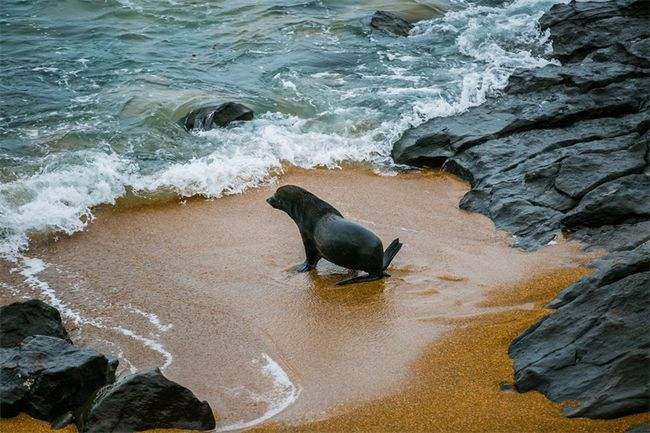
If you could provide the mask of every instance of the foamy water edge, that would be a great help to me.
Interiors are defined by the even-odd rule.
[[[77,163],[60,165],[53,154],[52,162],[36,174],[0,185],[0,257],[10,258],[28,249],[30,232],[58,232],[70,234],[83,230],[92,220],[94,206],[113,203],[129,191],[146,197],[167,191],[180,197],[201,196],[213,198],[240,193],[265,183],[286,164],[308,169],[318,167],[336,168],[344,161],[366,162],[378,167],[391,169],[394,165],[390,157],[392,144],[403,132],[432,118],[450,116],[482,103],[505,86],[510,75],[516,68],[537,68],[553,62],[516,46],[520,39],[523,46],[547,47],[549,53],[548,34],[539,33],[536,22],[546,8],[558,1],[551,0],[516,0],[511,3],[496,7],[471,5],[438,18],[418,22],[409,37],[414,41],[430,33],[448,33],[455,36],[458,51],[473,60],[457,72],[462,78],[462,90],[452,101],[437,85],[427,85],[426,77],[410,74],[408,65],[413,59],[388,52],[382,54],[388,61],[401,63],[389,66],[383,79],[396,83],[385,89],[388,101],[392,94],[415,92],[428,95],[427,99],[416,99],[410,109],[395,118],[359,135],[333,131],[322,131],[312,126],[315,119],[303,118],[279,112],[260,113],[253,122],[246,122],[234,128],[216,131],[198,132],[197,136],[220,144],[217,150],[206,156],[172,164],[151,174],[141,173],[137,162],[117,153],[92,150],[77,151]],[[512,37],[514,47],[510,52],[495,42],[485,42],[485,27],[507,40]],[[300,93],[290,74],[274,76],[287,92]],[[6,197],[14,197],[26,192],[33,196],[29,202],[14,204]],[[346,79],[336,74],[326,75],[322,72],[310,75],[317,80],[334,77],[337,84]],[[339,114],[358,115],[359,106],[335,108]],[[356,96],[341,94],[342,99]],[[419,85],[412,88],[413,80]],[[347,92],[360,92],[356,89]]]

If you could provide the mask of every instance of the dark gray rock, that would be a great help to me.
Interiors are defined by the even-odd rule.
[[[617,117],[640,112],[646,105],[646,96],[639,93],[639,88],[650,85],[650,78],[628,80],[623,83],[614,83],[585,92],[563,86],[546,88],[544,91],[513,95],[489,101],[480,106],[474,107],[457,116],[431,119],[419,127],[409,130],[393,145],[392,156],[396,162],[419,166],[440,166],[443,161],[483,142],[508,136],[517,132],[564,127],[578,121],[606,117]],[[549,144],[552,137],[547,137]]]
[[[528,249],[536,249],[554,239],[561,230],[593,247],[604,247],[612,253],[594,263],[595,272],[565,289],[548,306],[557,310],[528,329],[513,342],[509,350],[515,366],[515,385],[519,391],[538,390],[554,401],[576,400],[580,406],[564,411],[567,416],[609,418],[649,410],[650,295],[649,266],[650,213],[650,185],[648,147],[650,76],[648,0],[616,0],[600,2],[574,2],[555,5],[540,20],[541,29],[549,31],[553,44],[553,56],[564,63],[531,70],[515,72],[501,95],[453,117],[432,119],[406,132],[393,146],[392,156],[396,162],[415,166],[439,167],[469,181],[471,188],[458,205],[464,209],[485,214],[493,220],[498,228],[512,232],[516,245]]]
[[[621,224],[612,226],[608,225],[597,227],[584,227],[572,232],[570,236],[583,242],[588,242],[588,249],[601,248],[610,251],[624,251],[633,249],[641,244],[650,240],[650,220],[646,220],[636,222]]]
[[[588,276],[567,287],[548,304],[548,308],[559,308],[567,304],[585,293],[589,292],[592,288],[610,284],[623,278],[628,275],[650,270],[650,242],[645,242],[634,249],[629,251],[617,251],[595,262],[591,265],[597,270]]]
[[[564,226],[570,228],[578,226],[596,226],[620,223],[630,219],[647,219],[650,215],[650,176],[646,173],[626,176],[604,184],[587,193],[578,206],[566,214],[562,220]]]
[[[609,47],[615,44],[625,45],[629,41],[637,41],[648,37],[650,33],[647,23],[648,10],[647,1],[643,0],[620,0],[601,2],[572,2],[567,5],[555,5],[540,20],[541,29],[549,29],[553,44],[554,56],[564,62],[580,60],[590,53],[597,49]],[[645,56],[649,55],[646,51]]]
[[[645,177],[631,177],[624,187],[635,185],[633,191],[618,189],[614,201],[625,206],[618,212],[608,209],[608,215],[598,220],[591,210],[606,209],[605,205],[594,200],[596,194],[615,189],[619,178],[642,174],[648,166],[648,140],[649,114],[646,108],[650,86],[649,69],[609,59],[601,62],[590,58],[559,66],[551,65],[536,70],[515,72],[503,95],[453,117],[432,119],[408,131],[394,144],[392,155],[396,162],[416,166],[441,167],[469,181],[473,189],[461,201],[462,208],[483,213],[494,220],[498,228],[513,232],[517,245],[529,249],[536,248],[551,240],[560,229],[620,224],[625,214],[636,221],[647,219],[646,205]],[[553,26],[582,25],[590,19],[598,19],[599,25],[606,25],[606,18],[619,17],[632,20],[631,13],[646,13],[635,0],[561,5],[554,6],[542,22],[553,33]],[[618,46],[616,39],[609,39],[609,46]]]
[[[646,150],[639,145],[634,147],[606,153],[589,152],[569,156],[561,160],[559,169],[555,177],[554,186],[560,192],[576,200],[580,199],[600,185],[629,174],[638,173],[644,170],[646,163],[643,158]],[[636,189],[636,192],[640,194],[638,198],[643,200],[645,191]],[[608,182],[610,186],[615,182]]]
[[[192,111],[181,119],[181,124],[188,130],[196,130],[205,131],[220,127],[224,127],[234,121],[248,121],[253,120],[253,111],[249,108],[241,104],[233,102],[229,102],[216,106],[212,106],[200,108]]]
[[[3,417],[12,417],[21,412],[25,412],[35,418],[48,421],[52,421],[69,411],[73,411],[79,407],[99,388],[114,381],[117,362],[89,348],[76,348],[66,341],[55,337],[39,335],[25,338],[19,347],[9,348],[0,348],[0,411]]]
[[[543,319],[516,338],[510,346],[509,353],[514,360],[515,380],[518,391],[538,390],[554,401],[576,400],[580,403],[579,408],[565,411],[568,416],[583,416],[595,418],[610,418],[647,410],[650,403],[649,391],[650,335],[647,331],[649,326],[647,313],[650,307],[650,272],[635,272],[631,273],[609,284],[602,280],[593,284],[583,284],[583,290],[573,300],[560,306],[557,311]]]
[[[78,419],[78,428],[81,433],[123,433],[156,428],[172,428],[202,430],[209,430],[215,428],[215,418],[208,403],[199,401],[191,391],[165,378],[158,369],[147,369],[126,377],[100,390]]]
[[[56,430],[61,429],[69,425],[74,423],[74,414],[71,412],[67,412],[53,420],[50,424],[51,428]]]
[[[413,26],[408,22],[397,15],[393,13],[385,11],[376,11],[373,15],[370,22],[370,26],[376,29],[394,36],[408,36]]]
[[[27,337],[37,335],[43,335],[55,337],[65,340],[70,341],[67,332],[62,323],[60,313],[54,308],[39,300],[30,300],[25,302],[20,302],[14,303],[0,307],[0,347],[12,347],[19,346],[22,341]]]

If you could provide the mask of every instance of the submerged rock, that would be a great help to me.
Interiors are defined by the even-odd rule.
[[[78,348],[64,340],[55,337],[39,335],[26,338],[19,347],[9,348],[0,348],[0,411],[3,417],[12,417],[21,412],[25,412],[35,418],[48,421],[52,421],[66,413],[77,409],[99,388],[114,381],[117,362],[89,348]]]
[[[383,11],[376,11],[373,15],[370,22],[370,26],[376,29],[395,36],[408,36],[410,31],[414,26],[394,13]]]
[[[217,127],[224,127],[234,121],[248,121],[253,120],[253,111],[244,105],[234,102],[229,102],[216,106],[210,106],[194,110],[181,119],[181,124],[188,130],[198,130],[205,131],[213,129]]]
[[[202,430],[209,430],[215,428],[215,418],[208,403],[199,401],[191,391],[164,377],[159,369],[147,369],[126,377],[100,390],[92,402],[85,408],[78,421],[78,426],[81,433],[122,433],[157,428],[172,428]]]
[[[561,229],[593,247],[605,247],[613,253],[595,263],[597,271],[565,289],[549,306],[558,310],[538,322],[513,341],[509,352],[514,361],[516,387],[519,391],[538,390],[554,401],[576,400],[580,406],[564,411],[567,416],[610,418],[647,410],[650,405],[649,375],[650,259],[650,187],[648,90],[650,86],[650,34],[647,0],[619,0],[600,2],[574,2],[554,5],[540,20],[542,30],[548,30],[553,43],[553,56],[564,63],[514,73],[502,95],[456,116],[432,119],[406,132],[393,146],[392,156],[396,162],[412,165],[440,167],[470,182],[471,189],[460,202],[461,208],[486,214],[500,228],[512,233],[518,246],[532,250],[551,242]]]
[[[37,335],[43,335],[55,337],[65,340],[70,341],[67,332],[62,323],[60,313],[56,309],[41,301],[36,299],[23,302],[18,302],[0,307],[0,347],[12,347],[19,346],[22,341],[27,337]]]

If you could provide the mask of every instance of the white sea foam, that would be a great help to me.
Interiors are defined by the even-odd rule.
[[[31,71],[38,72],[58,72],[59,70],[58,68],[54,67],[35,67],[31,69],[33,70]]]
[[[156,314],[147,312],[140,309],[129,304],[127,307],[127,309],[148,319],[151,324],[160,332],[163,333],[169,331],[173,326],[173,324],[163,324],[160,319]]]
[[[86,319],[76,310],[60,299],[55,290],[46,282],[39,279],[37,275],[46,269],[48,265],[45,262],[38,258],[22,257],[21,268],[12,269],[12,271],[18,271],[24,278],[26,283],[33,288],[38,290],[48,303],[59,310],[63,317],[70,319],[77,325],[86,324],[92,324],[97,326],[97,321]]]
[[[32,176],[0,184],[0,231],[4,238],[0,243],[0,255],[6,258],[17,257],[20,251],[27,246],[27,234],[31,232],[55,231],[70,234],[83,229],[92,218],[91,208],[101,203],[112,203],[125,192],[125,186],[129,184],[133,165],[115,154],[107,154],[95,151],[87,151],[76,155],[77,163],[62,166],[55,157],[44,159],[42,171]]]
[[[39,278],[40,273],[47,269],[49,265],[39,258],[21,256],[12,258],[20,267],[11,269],[11,272],[19,272],[24,278],[26,284],[40,292],[42,297],[52,306],[58,309],[64,318],[71,320],[78,326],[89,325],[99,329],[107,329],[115,331],[139,342],[148,348],[160,354],[164,360],[164,364],[160,367],[163,371],[173,363],[173,356],[168,352],[160,341],[140,335],[122,326],[112,326],[104,324],[102,318],[90,318],[85,316],[77,309],[71,306],[69,302],[62,300],[59,294],[45,281]],[[163,325],[157,315],[129,306],[131,310],[146,317],[159,331],[164,332],[172,328],[171,324]],[[131,370],[133,370],[132,364],[128,362]]]
[[[173,362],[173,357],[171,353],[167,351],[162,343],[151,338],[145,337],[138,334],[127,328],[120,326],[113,326],[111,329],[118,332],[123,335],[135,340],[141,343],[146,347],[158,353],[163,357],[164,361],[163,365],[159,368],[162,372],[169,367]]]
[[[254,363],[259,364],[262,373],[268,378],[272,380],[272,388],[262,395],[255,395],[254,399],[268,404],[266,410],[261,416],[249,421],[243,420],[217,428],[219,432],[247,429],[270,419],[280,413],[297,400],[300,393],[300,388],[293,384],[286,372],[281,367],[278,363],[265,353],[262,353],[259,360],[254,360]]]

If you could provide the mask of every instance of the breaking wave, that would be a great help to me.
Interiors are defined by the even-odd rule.
[[[18,116],[2,118],[1,131],[11,145],[3,151],[0,192],[0,256],[12,257],[27,249],[29,233],[58,232],[70,234],[83,229],[92,220],[94,206],[113,203],[127,194],[149,198],[162,194],[214,197],[238,193],[272,180],[287,164],[305,168],[339,166],[342,161],[366,162],[379,170],[391,167],[390,151],[393,142],[408,128],[437,116],[448,116],[478,104],[504,87],[513,69],[539,67],[549,63],[547,36],[539,31],[536,19],[555,2],[544,0],[520,0],[495,6],[453,2],[444,15],[418,22],[408,38],[395,39],[368,32],[355,18],[336,28],[320,20],[305,31],[308,19],[280,23],[294,32],[262,44],[247,40],[231,41],[242,46],[236,56],[223,64],[241,63],[258,73],[240,76],[247,83],[235,92],[220,81],[197,83],[183,89],[170,70],[179,66],[172,57],[164,70],[151,71],[137,62],[120,70],[125,78],[116,84],[108,82],[104,91],[98,82],[103,74],[95,58],[29,67],[31,73],[44,74],[44,81],[78,94],[66,108],[46,113],[22,113]],[[257,112],[256,120],[221,130],[187,134],[174,123],[174,110],[188,101],[203,101],[197,89],[222,85],[221,94],[242,94],[243,88],[254,89],[244,98]],[[136,13],[148,13],[162,17],[176,6],[166,2],[160,11],[147,11],[155,5],[134,0],[120,4]],[[105,109],[121,107],[118,119]],[[323,58],[314,48],[328,53],[332,58]],[[24,146],[34,146],[35,151],[25,153]],[[337,16],[334,5],[329,16]],[[309,13],[326,13],[318,9]]]

